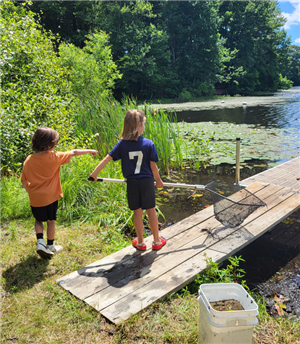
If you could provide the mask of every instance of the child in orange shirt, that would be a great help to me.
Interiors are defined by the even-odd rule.
[[[29,195],[30,203],[33,215],[35,218],[35,228],[37,240],[37,244],[36,251],[41,257],[48,258],[52,257],[54,253],[61,251],[62,247],[58,245],[54,245],[55,227],[56,216],[58,201],[63,196],[60,179],[60,166],[70,162],[71,157],[86,154],[96,155],[98,151],[90,149],[77,149],[66,152],[52,152],[59,139],[59,134],[53,129],[46,127],[40,127],[35,133],[32,138],[32,148],[36,153],[28,156],[23,165],[23,169],[21,179],[23,185]],[[43,222],[47,222],[47,246],[43,238]]]

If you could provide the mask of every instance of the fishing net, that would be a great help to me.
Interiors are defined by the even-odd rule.
[[[205,189],[209,191],[214,204],[214,212],[216,219],[220,222],[225,226],[230,227],[236,227],[240,225],[246,218],[258,208],[266,205],[265,203],[252,193],[246,189],[239,185],[235,184],[230,184],[219,182],[214,181],[206,185]]]

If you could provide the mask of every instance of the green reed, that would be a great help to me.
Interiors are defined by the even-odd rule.
[[[114,146],[119,139],[123,126],[124,115],[128,109],[137,108],[136,102],[130,98],[126,98],[120,103],[113,99],[96,97],[98,95],[90,95],[92,96],[81,101],[74,109],[77,124],[76,135],[87,134],[94,137],[96,147],[99,152],[100,156],[104,157]],[[168,174],[170,166],[181,170],[183,162],[183,157],[181,152],[182,144],[182,140],[179,134],[179,130],[176,126],[176,119],[175,115],[169,115],[165,112],[161,110],[159,112],[149,111],[149,105],[145,105],[140,109],[146,112],[147,117],[144,136],[152,140],[156,146],[160,160],[158,164],[163,174]]]
[[[128,209],[126,198],[126,189],[125,185],[110,183],[93,183],[87,180],[89,175],[99,162],[99,159],[88,156],[82,156],[71,160],[69,164],[61,168],[61,179],[64,196],[60,201],[59,210],[59,215],[62,220],[69,222],[76,220],[83,222],[92,222],[104,227],[111,226],[121,229],[132,214]],[[122,178],[121,171],[119,162],[107,166],[101,174],[111,178]]]

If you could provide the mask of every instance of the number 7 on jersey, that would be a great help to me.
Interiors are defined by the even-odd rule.
[[[143,152],[141,151],[131,151],[133,152],[129,152],[129,159],[134,159],[134,157],[137,157],[137,161],[135,170],[134,174],[138,174],[140,173],[143,157]]]

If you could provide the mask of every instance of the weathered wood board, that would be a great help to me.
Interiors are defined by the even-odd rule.
[[[248,178],[241,181],[241,185],[249,185],[255,182],[270,183],[275,185],[279,185],[291,188],[294,191],[300,191],[300,179],[296,179],[300,176],[300,156],[287,162],[281,164]]]
[[[142,252],[130,246],[59,279],[57,283],[67,290],[93,307],[112,322],[119,323],[153,303],[182,288],[193,280],[206,266],[205,258],[209,257],[218,262],[224,260],[269,230],[300,207],[300,195],[285,187],[257,182],[247,187],[250,191],[254,193],[265,202],[267,206],[259,208],[246,219],[241,226],[233,228],[224,227],[214,218],[212,206],[201,211],[165,229],[161,232],[168,240],[166,245],[159,251],[151,251],[151,236],[145,239],[148,249]]]

